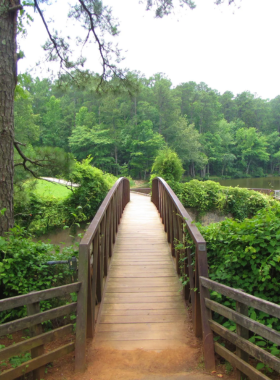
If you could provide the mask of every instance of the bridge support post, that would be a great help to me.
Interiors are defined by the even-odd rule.
[[[78,281],[81,282],[81,287],[78,293],[77,306],[76,336],[75,355],[75,372],[84,372],[86,369],[86,344],[87,322],[87,308],[88,276],[88,247],[84,245],[80,245],[79,250],[79,262]]]
[[[201,321],[203,337],[203,344],[204,358],[205,368],[207,371],[211,371],[215,369],[215,351],[214,346],[213,333],[210,327],[209,322],[212,318],[212,312],[206,306],[205,302],[205,298],[210,299],[210,294],[208,289],[202,286],[200,280],[200,276],[208,278],[208,269],[207,258],[206,243],[202,244],[198,244],[197,252],[196,261],[198,261],[198,277],[199,285],[200,301]],[[199,260],[197,259],[200,255]]]

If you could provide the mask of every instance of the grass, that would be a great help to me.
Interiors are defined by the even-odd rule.
[[[59,184],[53,183],[43,180],[31,180],[33,181],[28,181],[28,184],[34,193],[41,198],[48,198],[53,197],[59,199],[64,199],[68,196],[70,195],[71,191],[65,186]],[[35,188],[32,187],[33,183],[35,186]]]

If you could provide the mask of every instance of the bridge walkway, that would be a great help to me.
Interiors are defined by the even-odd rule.
[[[157,210],[149,197],[131,193],[131,200],[125,208],[121,221],[118,232],[104,294],[97,322],[94,343],[94,348],[109,348],[127,350],[138,349],[153,350],[174,349],[190,345],[193,338],[188,322],[188,313],[181,292],[181,286],[175,268],[164,228]]]

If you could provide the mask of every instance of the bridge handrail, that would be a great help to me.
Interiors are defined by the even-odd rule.
[[[120,177],[116,182],[107,195],[98,210],[79,245],[79,262],[78,281],[82,283],[77,302],[76,342],[75,355],[75,367],[76,371],[84,371],[86,367],[86,338],[93,338],[96,315],[95,311],[96,302],[100,303],[103,295],[104,279],[107,275],[109,264],[109,259],[112,255],[113,249],[120,220],[123,211],[126,205],[130,200],[130,187],[129,180],[124,177]]]
[[[176,269],[179,276],[186,275],[190,279],[184,290],[184,294],[187,301],[191,296],[192,310],[192,316],[194,332],[197,337],[203,337],[204,354],[206,367],[210,370],[214,368],[214,358],[213,335],[208,323],[202,315],[205,311],[205,307],[201,299],[201,290],[208,296],[208,289],[201,288],[200,284],[199,275],[208,278],[208,269],[206,243],[203,237],[196,226],[192,223],[192,219],[176,195],[164,179],[157,177],[152,180],[152,200],[159,212],[167,235],[168,241],[171,245],[172,254],[176,260]],[[190,248],[186,247],[186,235],[185,228],[186,228],[195,246],[195,267],[193,268],[193,256]],[[180,242],[179,249],[175,247]]]

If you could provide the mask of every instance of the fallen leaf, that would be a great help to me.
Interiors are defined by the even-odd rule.
[[[224,376],[221,374],[217,374],[217,377],[222,378]]]

